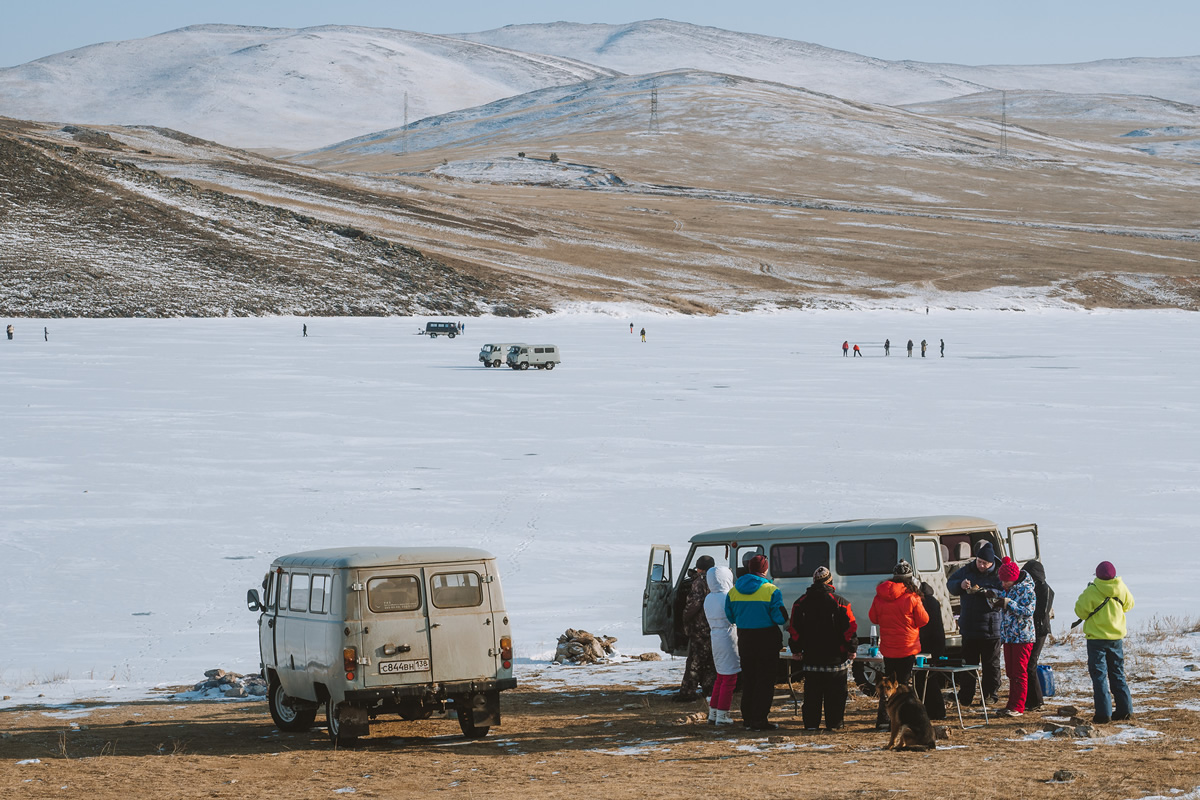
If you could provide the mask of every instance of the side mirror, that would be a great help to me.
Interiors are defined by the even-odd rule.
[[[266,610],[261,601],[257,589],[250,589],[247,593],[247,605],[249,610],[253,612],[262,611]]]

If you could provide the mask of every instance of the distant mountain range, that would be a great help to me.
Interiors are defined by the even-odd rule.
[[[926,104],[1003,89],[1153,97],[1190,105],[1200,104],[1200,57],[1103,61],[1070,65],[977,67],[882,60],[802,42],[653,19],[624,25],[545,24],[511,26],[480,33],[441,36],[385,29],[327,26],[295,30],[217,25],[193,26],[143,39],[98,44],[0,70],[0,114],[8,117],[89,124],[148,124],[168,127],[237,147],[290,150],[313,149],[423,119],[537,91],[622,75],[644,75],[672,70],[698,70],[774,82],[855,101],[889,105]]]

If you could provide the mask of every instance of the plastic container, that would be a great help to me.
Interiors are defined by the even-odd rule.
[[[1037,677],[1044,697],[1051,697],[1055,695],[1055,682],[1053,670],[1051,667],[1044,665],[1038,665],[1037,670]]]

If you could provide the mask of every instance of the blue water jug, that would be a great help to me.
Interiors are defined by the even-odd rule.
[[[1050,697],[1055,695],[1055,683],[1053,671],[1051,667],[1044,665],[1037,666],[1037,677],[1044,697]]]

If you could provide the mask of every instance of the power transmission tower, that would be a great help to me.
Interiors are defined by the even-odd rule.
[[[658,94],[657,89],[653,89],[651,93],[650,104],[650,119],[648,132],[652,134],[656,134],[660,133],[658,110]]]

